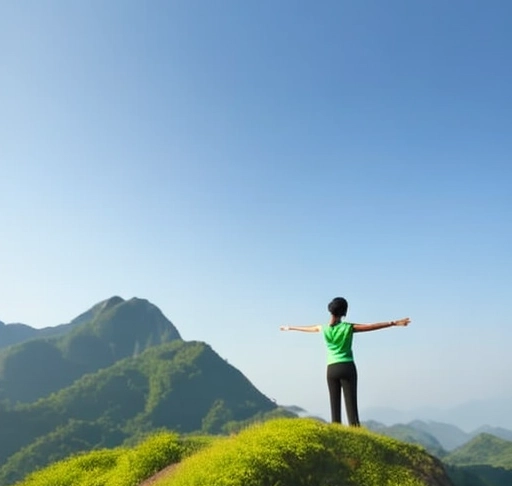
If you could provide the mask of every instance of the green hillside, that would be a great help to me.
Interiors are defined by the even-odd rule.
[[[86,373],[90,373],[109,366],[121,359],[138,354],[148,347],[181,338],[178,331],[157,307],[142,299],[135,298],[125,301],[119,297],[114,297],[96,305],[66,326],[66,334],[52,337],[39,337],[8,348],[0,352],[0,401],[10,404],[33,402],[71,384]]]
[[[257,390],[243,374],[229,364],[204,343],[176,340],[146,349],[141,355],[122,360],[109,367],[84,376],[68,387],[36,402],[11,409],[0,409],[0,465],[0,484],[9,484],[35,468],[65,457],[75,452],[119,445],[126,439],[162,428],[183,432],[199,431],[213,433],[227,431],[230,423],[234,424],[277,409],[275,404]]]
[[[510,470],[489,466],[456,466],[446,465],[445,467],[448,474],[455,486],[505,486],[512,485],[512,470]]]
[[[177,467],[151,484],[158,486],[336,486],[453,486],[439,461],[417,446],[410,445],[360,429],[328,424],[312,419],[278,419],[254,425],[231,437],[184,441],[171,434],[161,434],[151,437],[133,449],[104,450],[72,457],[33,474],[16,486],[136,486],[145,478],[168,464],[177,463]]]
[[[354,486],[358,485],[373,486],[415,486],[435,484],[442,486],[452,484],[446,476],[440,462],[428,454],[421,448],[378,435],[363,429],[350,428],[335,424],[328,424],[312,419],[280,419],[252,427],[235,436],[216,443],[183,461],[171,476],[157,483],[157,486],[227,485],[234,486],[284,486],[309,485]]]
[[[489,434],[481,434],[476,437],[464,445],[453,451],[443,459],[448,463],[457,466],[490,466],[507,470],[512,470],[512,442],[504,440]]]

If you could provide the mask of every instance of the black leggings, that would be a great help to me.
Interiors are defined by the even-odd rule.
[[[330,398],[330,402],[332,422],[341,423],[341,394],[343,389],[343,393],[348,420],[349,425],[356,426],[360,425],[358,413],[357,396],[357,371],[354,362],[344,362],[327,365],[327,380]]]

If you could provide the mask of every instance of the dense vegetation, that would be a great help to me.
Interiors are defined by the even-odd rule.
[[[512,471],[512,443],[489,434],[480,434],[471,441],[450,453],[444,460],[451,465],[464,466],[490,466]]]
[[[30,475],[18,484],[26,486],[135,486],[142,481],[168,465],[178,462],[185,456],[208,444],[214,438],[199,438],[180,439],[178,435],[168,432],[161,432],[153,435],[132,448],[122,447],[111,449],[104,449],[77,455],[68,458]]]
[[[512,485],[512,471],[501,468],[497,468],[489,466],[455,466],[445,465],[448,474],[455,486],[505,486]]]
[[[171,434],[161,434],[147,440],[133,450],[119,449],[94,452],[58,463],[32,475],[17,486],[45,486],[49,484],[63,486],[136,486],[143,479],[166,465],[182,461],[170,475],[159,480],[155,486],[173,485],[252,486],[360,486],[424,486],[428,485],[451,486],[440,462],[418,447],[402,443],[364,430],[326,424],[313,419],[279,419],[251,426],[234,436],[211,439],[210,446],[206,440],[184,443]],[[191,447],[198,451],[193,453]]]
[[[176,341],[149,348],[139,356],[122,360],[110,367],[82,377],[69,387],[31,404],[20,406],[13,410],[0,409],[1,436],[10,439],[0,441],[0,463],[5,463],[0,469],[0,483],[20,478],[25,473],[75,452],[101,447],[111,447],[121,444],[125,439],[162,428],[183,432],[199,431],[213,434],[235,430],[238,423],[277,409],[276,405],[261,393],[237,370],[220,357],[205,343]]]

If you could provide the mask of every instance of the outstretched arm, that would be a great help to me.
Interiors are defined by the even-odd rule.
[[[282,331],[293,331],[312,332],[320,332],[322,327],[321,325],[314,325],[312,326],[281,326],[280,329]]]
[[[378,330],[396,326],[407,326],[410,322],[410,318],[404,318],[399,320],[369,324],[353,324],[353,328],[354,332],[364,332]]]

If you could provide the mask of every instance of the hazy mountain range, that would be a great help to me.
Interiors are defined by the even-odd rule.
[[[512,443],[512,431],[508,429],[498,428],[484,427],[477,429],[470,433],[465,432],[453,425],[439,422],[415,420],[405,424],[399,424],[387,425],[374,421],[363,422],[365,426],[370,429],[403,440],[420,444],[429,449],[437,455],[441,456],[446,452],[452,451],[471,441],[476,437],[483,434],[490,435]]]
[[[504,390],[510,395],[497,398],[491,398],[469,401],[454,407],[444,409],[432,407],[417,408],[410,410],[399,410],[387,407],[372,407],[364,410],[364,416],[388,425],[399,423],[406,423],[415,420],[433,421],[452,424],[468,432],[484,427],[512,429],[512,397],[511,390]]]

